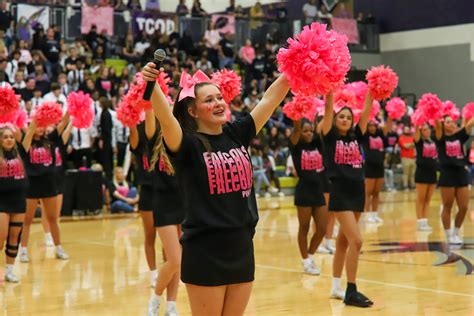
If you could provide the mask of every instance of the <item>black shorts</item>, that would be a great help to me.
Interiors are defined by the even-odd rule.
[[[375,179],[384,178],[384,165],[382,162],[381,164],[375,163],[365,163],[364,168],[365,178]]]
[[[183,200],[181,196],[178,192],[174,191],[159,191],[153,190],[153,207],[154,227],[161,227],[171,225],[177,225],[181,224],[184,220],[184,207]]]
[[[253,238],[255,231],[253,227],[213,229],[205,231],[194,236],[189,240],[182,240],[182,253],[181,278],[184,283],[202,286],[216,286],[241,283],[254,281],[255,265],[254,255]]]
[[[331,179],[330,195],[329,202],[329,211],[348,211],[363,212],[365,205],[365,185],[364,181],[347,179],[343,178],[338,178],[334,179]]]
[[[27,191],[27,199],[35,199],[48,198],[57,196],[57,184],[56,173],[49,174],[38,176],[29,176],[29,183]]]
[[[295,192],[294,201],[295,206],[306,207],[317,207],[325,205],[324,192],[323,188],[322,179],[318,182],[314,182],[306,181],[300,178],[296,186]]]
[[[139,210],[142,211],[153,211],[153,189],[152,185],[142,185],[140,186],[139,199]]]
[[[436,184],[437,182],[437,177],[436,170],[432,168],[428,168],[420,166],[417,166],[415,173],[415,183],[422,184]]]
[[[440,177],[438,183],[438,187],[455,187],[455,188],[468,186],[468,172],[465,166],[461,167],[441,167]]]
[[[0,192],[0,213],[17,214],[21,214],[26,212],[26,189],[18,189],[16,190],[9,190]]]

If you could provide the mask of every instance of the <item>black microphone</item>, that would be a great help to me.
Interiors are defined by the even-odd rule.
[[[166,57],[166,52],[162,49],[157,49],[154,53],[154,58],[153,62],[156,66],[155,70],[156,68],[158,71],[161,67],[163,61]],[[143,100],[149,101],[151,98],[155,83],[155,81],[148,81],[146,87],[143,97]]]

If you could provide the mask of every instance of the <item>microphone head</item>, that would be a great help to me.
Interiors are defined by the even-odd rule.
[[[166,52],[162,49],[157,49],[154,53],[154,59],[159,61],[163,61],[166,57]]]

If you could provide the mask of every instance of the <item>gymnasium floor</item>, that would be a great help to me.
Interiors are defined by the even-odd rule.
[[[454,263],[444,264],[448,259],[443,233],[439,217],[440,192],[435,193],[431,206],[430,225],[434,227],[433,233],[416,233],[414,193],[398,193],[383,194],[382,217],[386,222],[382,225],[361,223],[364,239],[363,253],[360,258],[358,287],[375,302],[375,307],[368,309],[344,307],[343,302],[327,298],[331,282],[332,255],[318,255],[317,265],[322,269],[322,276],[311,276],[302,274],[296,238],[298,225],[291,197],[260,200],[260,220],[255,238],[256,268],[256,281],[246,315],[421,315],[474,315],[474,278],[472,272],[474,257],[474,205],[471,199],[472,210],[468,213],[463,230],[465,244],[462,249],[453,250],[450,259]],[[61,225],[64,248],[69,252],[72,260],[65,262],[53,259],[55,250],[43,247],[43,237],[41,225],[36,223],[32,228],[29,264],[16,264],[15,271],[23,280],[17,285],[0,282],[0,315],[145,315],[147,302],[152,291],[149,285],[149,276],[142,246],[143,237],[140,218],[136,214],[111,218],[65,221]],[[190,315],[184,285],[179,292],[178,309],[181,315]],[[3,278],[3,253],[0,274]]]

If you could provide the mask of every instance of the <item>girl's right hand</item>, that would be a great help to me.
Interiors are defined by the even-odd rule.
[[[143,77],[145,81],[156,81],[160,73],[160,71],[156,69],[156,65],[154,63],[150,62],[146,64],[142,71]]]

